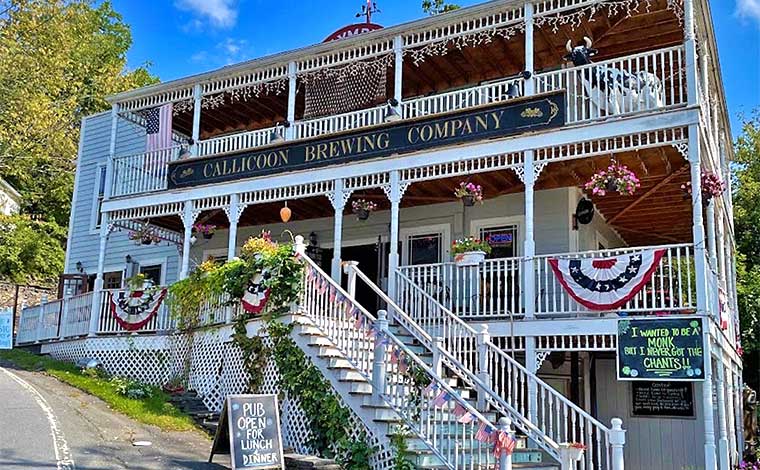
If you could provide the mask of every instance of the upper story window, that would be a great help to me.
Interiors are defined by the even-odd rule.
[[[106,166],[101,165],[96,168],[96,179],[94,197],[95,195],[93,221],[93,228],[96,229],[100,228],[102,217],[102,206],[104,199],[106,183]]]
[[[158,264],[159,265],[154,265],[140,266],[140,274],[146,275],[146,278],[152,282],[154,286],[158,286],[162,284],[162,265]]]

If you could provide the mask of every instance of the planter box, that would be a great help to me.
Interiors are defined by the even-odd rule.
[[[485,259],[486,253],[482,251],[473,251],[469,252],[461,253],[455,255],[454,260],[455,264],[460,267],[473,266],[477,266],[481,264]]]

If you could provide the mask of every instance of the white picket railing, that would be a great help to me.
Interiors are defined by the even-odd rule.
[[[414,284],[423,288],[426,293],[460,317],[472,318],[487,317],[510,317],[521,316],[524,311],[524,302],[521,296],[521,282],[522,258],[501,258],[487,260],[479,266],[459,267],[452,262],[432,264],[404,266],[399,268],[401,273]],[[402,299],[405,294],[403,282],[398,294]]]
[[[112,196],[116,197],[167,189],[168,178],[168,164],[178,158],[181,149],[180,145],[168,148],[113,158],[113,177]]]
[[[61,312],[62,314],[63,300],[59,299],[42,304],[40,312],[40,319],[41,323],[38,323],[38,332],[37,339],[41,341],[46,340],[54,339],[58,338],[59,330],[58,332]]]
[[[487,333],[476,331],[397,269],[395,280],[401,295],[397,304],[383,294],[381,290],[354,265],[347,264],[347,269],[368,285],[388,304],[396,321],[426,346],[429,336],[441,339],[443,360],[460,379],[476,390],[493,409],[510,418],[517,428],[522,431],[556,459],[560,459],[560,443],[583,443],[587,448],[583,459],[578,465],[578,469],[612,470],[613,449],[610,440],[611,430],[529,371],[516,360],[490,341]],[[528,393],[529,389],[535,389],[533,403]]]
[[[568,124],[613,116],[656,110],[664,108],[687,104],[685,52],[683,45],[608,60],[579,67],[571,66],[561,70],[535,75],[537,94],[567,89],[566,115]]]
[[[390,331],[381,311],[376,318],[357,302],[310,259],[302,255],[306,268],[300,304],[301,311],[333,344],[367,381],[372,384],[381,399],[397,412],[411,432],[424,441],[444,466],[455,470],[464,469],[490,470],[494,466],[493,444],[480,442],[475,438],[481,423],[487,423],[488,429],[495,430],[495,426],[491,423],[441,377]],[[476,419],[466,424],[460,423],[453,411],[458,404]],[[441,390],[447,392],[451,398],[446,403],[436,404],[433,399]],[[427,394],[421,389],[433,382],[438,391]],[[366,333],[372,329],[381,332],[380,337]],[[416,382],[410,377],[409,370],[414,370]],[[336,302],[337,295],[342,297],[343,302]],[[387,344],[376,339],[386,337]],[[420,398],[416,400],[409,398],[418,394]],[[394,360],[394,356],[406,358],[402,360]]]
[[[636,247],[566,254],[544,255],[535,257],[536,295],[536,316],[563,316],[590,313],[589,309],[575,301],[567,292],[557,279],[549,263],[549,259],[576,258],[606,258],[619,255],[639,253],[644,250],[661,249],[667,250],[649,282],[629,301],[616,311],[632,313],[643,312],[655,313],[659,312],[690,311],[696,309],[696,295],[694,278],[693,251],[691,243],[670,245],[646,247]]]
[[[103,290],[100,296],[100,303],[98,329],[99,334],[127,333],[140,332],[168,331],[174,328],[176,322],[170,317],[166,302],[162,302],[157,313],[142,327],[137,330],[131,331],[127,331],[117,322],[112,310],[112,298],[124,295],[127,291],[115,289],[116,290]]]
[[[330,116],[297,122],[294,126],[294,139],[306,139],[334,133],[346,131],[381,124],[385,122],[385,117],[388,110],[388,106],[381,106]]]
[[[522,78],[517,79],[513,78],[487,84],[410,100],[402,102],[402,118],[407,119],[417,118],[430,115],[467,109],[475,107],[507,101],[524,95],[524,82]]]
[[[18,327],[16,341],[17,344],[25,344],[32,343],[37,340],[38,330],[38,323],[40,319],[40,314],[42,310],[41,305],[24,308],[21,313],[18,323]]]
[[[94,292],[89,292],[65,299],[63,316],[60,333],[61,338],[73,337],[86,335],[89,333],[89,329]]]
[[[198,156],[206,156],[246,150],[267,145],[271,142],[271,138],[274,128],[265,128],[256,130],[238,133],[209,139],[198,142]]]

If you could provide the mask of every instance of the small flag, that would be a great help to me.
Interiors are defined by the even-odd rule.
[[[493,430],[484,422],[482,422],[479,427],[477,432],[475,436],[475,439],[481,442],[485,443],[489,443],[492,438]]]
[[[473,415],[469,412],[465,412],[465,414],[460,417],[457,421],[462,424],[467,424],[471,423],[474,419],[474,415]]]
[[[460,418],[466,413],[467,413],[466,409],[459,403],[457,403],[453,411],[454,415],[458,418]]]
[[[432,403],[433,406],[441,407],[445,405],[451,398],[451,397],[448,392],[445,391],[441,391],[438,396],[436,396]]]
[[[334,303],[336,300],[337,295],[337,291],[335,288],[331,287],[330,286],[330,291],[329,298],[332,303]]]
[[[508,455],[512,455],[516,446],[516,440],[511,437],[507,432],[503,431],[499,431],[494,434],[494,447],[493,452],[495,457],[499,458],[503,456],[504,454]]]
[[[357,316],[355,321],[354,323],[354,327],[357,329],[363,329],[364,325],[364,317],[360,315],[358,316]]]
[[[392,351],[390,363],[391,362],[393,364],[398,364],[400,357],[400,353],[402,352],[398,349],[396,349]]]
[[[439,388],[439,386],[433,379],[423,391],[424,394],[429,394],[432,392],[436,392]]]
[[[405,356],[400,359],[399,366],[399,370],[401,373],[405,373],[408,369],[408,360]]]

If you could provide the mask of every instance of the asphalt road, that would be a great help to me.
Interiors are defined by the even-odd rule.
[[[80,470],[177,470],[181,469],[214,470],[229,468],[222,465],[206,463],[212,441],[199,431],[181,432],[164,432],[157,428],[138,423],[120,414],[112,412],[104,402],[43,374],[13,369],[6,364],[0,364],[0,468],[7,470],[31,469]],[[150,441],[152,445],[143,447],[132,445],[136,441]],[[214,460],[227,465],[229,459],[219,455]]]

